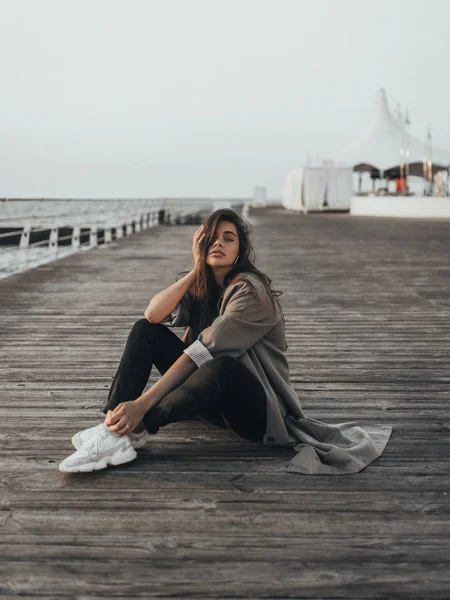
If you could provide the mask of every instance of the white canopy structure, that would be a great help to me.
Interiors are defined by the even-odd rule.
[[[352,169],[348,167],[308,167],[294,169],[289,172],[283,190],[282,203],[285,208],[301,211],[305,213],[309,211],[322,211],[328,209],[338,209],[349,210],[352,193]]]
[[[430,141],[425,142],[409,134],[403,120],[396,117],[390,111],[384,89],[379,89],[377,96],[375,110],[371,121],[364,131],[351,143],[343,147],[328,157],[333,164],[350,166],[357,171],[366,171],[379,170],[382,174],[391,169],[398,169],[399,165],[407,158],[410,175],[422,175],[424,160],[431,160],[433,173],[446,169],[450,166],[450,153],[433,147],[430,153]]]

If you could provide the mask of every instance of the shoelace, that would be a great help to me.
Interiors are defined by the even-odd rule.
[[[106,430],[102,430],[99,435],[95,435],[91,437],[81,449],[85,455],[89,455],[90,452],[93,452],[97,454],[102,450],[104,445],[103,440],[107,437],[108,433]]]

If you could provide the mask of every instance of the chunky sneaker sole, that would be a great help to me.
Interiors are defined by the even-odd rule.
[[[99,425],[86,429],[79,432],[74,435],[71,440],[72,444],[77,450],[81,448],[89,439],[98,432]],[[133,433],[129,434],[130,441],[134,449],[139,449],[146,445],[149,439],[148,431],[144,430],[137,434]]]
[[[59,466],[59,471],[69,473],[86,472],[90,472],[104,469],[109,465],[116,466],[130,462],[136,458],[137,454],[134,448],[130,445],[125,449],[119,449],[111,456],[104,457],[99,460],[86,463],[82,465],[75,466],[65,465],[63,461]]]

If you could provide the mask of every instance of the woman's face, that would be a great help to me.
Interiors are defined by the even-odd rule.
[[[233,223],[226,221],[222,221],[217,225],[216,236],[209,247],[206,259],[206,263],[212,267],[226,267],[231,268],[235,260],[239,253],[239,240],[237,231],[235,226]]]

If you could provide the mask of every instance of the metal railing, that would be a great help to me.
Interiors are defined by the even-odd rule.
[[[199,223],[208,214],[214,210],[214,201],[206,200],[144,200],[140,199],[88,200],[67,199],[57,200],[47,200],[0,200],[0,278],[41,265],[79,251],[92,249],[161,224]],[[243,204],[235,204],[231,200],[230,205],[236,210],[242,210]]]

